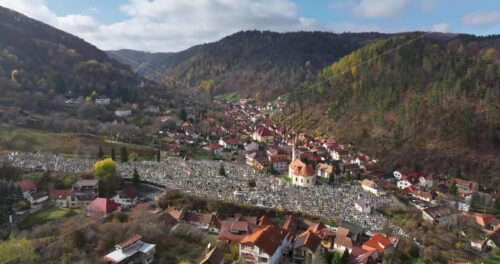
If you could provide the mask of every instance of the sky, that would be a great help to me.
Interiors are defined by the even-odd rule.
[[[302,30],[307,31],[354,32],[376,31],[389,33],[416,30],[474,34],[479,35],[500,34],[500,0],[0,0],[0,5],[14,10],[80,37],[104,50],[119,49],[123,48],[155,52],[167,52],[184,50],[194,45],[215,41],[233,33],[243,30],[267,30],[285,32]]]

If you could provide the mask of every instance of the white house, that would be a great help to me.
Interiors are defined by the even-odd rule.
[[[254,141],[250,141],[250,142],[244,144],[244,149],[247,151],[252,151],[257,150],[259,149],[259,145],[258,143]]]
[[[136,234],[135,236],[119,244],[115,245],[115,251],[108,254],[104,257],[105,260],[114,263],[135,263],[148,264],[153,262],[156,248],[154,244],[145,243],[140,240],[142,237]]]
[[[290,234],[285,229],[272,225],[267,225],[267,226],[243,238],[239,243],[240,257],[243,261],[243,263],[262,263],[275,264],[279,263],[283,260],[284,254],[288,252],[291,246],[291,241]]]
[[[406,179],[402,180],[399,180],[397,183],[398,190],[399,189],[404,189],[408,187],[412,186],[412,183],[410,182]]]
[[[51,198],[54,202],[54,204],[55,206],[68,208],[69,206],[70,197],[71,189],[67,189],[65,190],[53,190],[51,193]]]
[[[130,116],[131,114],[131,109],[121,108],[115,110],[115,115],[118,116],[122,117],[125,116]]]
[[[393,174],[396,179],[397,180],[399,181],[403,175],[404,174],[400,171],[394,171]]]
[[[214,155],[219,155],[221,154],[223,150],[223,146],[219,144],[212,144],[204,148],[206,150],[212,151]]]
[[[222,139],[222,137],[219,141],[219,145],[222,145],[224,148],[229,149],[237,149],[240,144],[240,142],[236,139]]]
[[[279,172],[283,172],[287,170],[289,160],[287,155],[271,155],[273,156],[269,156],[269,159],[271,163],[272,163],[275,170]]]
[[[289,166],[289,174],[288,172],[289,177],[292,181],[292,184],[303,187],[310,187],[314,185],[316,180],[316,175],[315,171],[312,167],[311,165],[308,165],[303,162],[298,158],[296,158]]]
[[[43,192],[38,192],[37,187],[31,180],[22,180],[24,181],[15,182],[14,185],[15,186],[20,188],[22,192],[23,196],[23,198],[31,202],[29,203],[35,204],[43,202],[49,199],[47,193]]]
[[[117,203],[119,203],[126,206],[132,206],[136,204],[138,200],[138,194],[135,188],[131,186],[125,189],[116,191],[115,197],[114,195],[111,199],[111,200]]]
[[[376,195],[379,195],[378,187],[376,183],[373,181],[366,179],[364,179],[361,184],[362,185],[362,189],[368,192],[372,193]]]
[[[95,99],[95,104],[100,105],[109,105],[110,103],[110,98],[104,97],[100,97]]]
[[[344,149],[336,149],[331,152],[332,158],[336,160],[340,160],[345,157],[348,156],[348,151]]]

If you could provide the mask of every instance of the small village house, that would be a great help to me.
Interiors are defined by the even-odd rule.
[[[119,244],[115,245],[115,251],[112,252],[106,255],[104,258],[108,263],[139,264],[151,264],[154,260],[154,256],[156,249],[156,245],[143,242],[141,240],[142,237],[139,235],[135,235],[135,236]]]

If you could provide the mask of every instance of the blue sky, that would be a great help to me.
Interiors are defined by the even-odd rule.
[[[384,32],[394,32],[420,30],[475,34],[479,35],[500,34],[500,0],[335,0],[142,0],[0,0],[0,5],[13,9],[85,39],[102,49],[112,49],[127,48],[151,51],[178,51],[197,44],[214,41],[240,30],[254,29],[279,31],[314,30],[341,32],[379,31]]]

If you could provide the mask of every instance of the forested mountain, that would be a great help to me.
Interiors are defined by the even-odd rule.
[[[300,130],[311,133],[332,135],[343,142],[354,142],[358,150],[374,155],[386,169],[406,167],[411,170],[446,173],[451,176],[471,178],[484,184],[493,186],[500,183],[498,158],[500,143],[500,111],[499,107],[500,97],[500,36],[478,37],[467,35],[432,34],[419,38],[421,32],[378,41],[349,54],[321,71],[287,96],[292,103],[281,121],[288,126],[294,126]]]
[[[154,71],[160,67],[164,60],[174,53],[164,53],[160,52],[154,53],[149,52],[132,50],[128,49],[122,49],[120,50],[114,50],[106,51],[109,57],[118,61],[123,64],[130,65],[133,71],[140,75],[145,76],[150,76],[154,75]]]
[[[137,85],[141,82],[142,78],[136,75],[129,67],[109,58],[106,53],[81,39],[9,9],[0,7],[0,106],[16,106],[31,110],[49,110],[56,106],[54,98],[63,96],[67,97],[88,96],[94,91],[99,95],[104,95],[114,98],[120,98],[127,103],[137,98]]]
[[[141,59],[134,56],[141,65],[136,71],[156,80],[168,81],[174,79],[201,89],[212,95],[230,92],[236,92],[244,96],[252,96],[262,101],[270,99],[295,87],[322,68],[349,53],[377,39],[390,37],[391,35],[379,33],[347,33],[339,34],[324,32],[302,32],[280,33],[265,31],[242,31],[226,37],[216,42],[195,46],[183,51],[164,56],[162,63],[149,59],[151,54],[141,53],[145,58]],[[121,61],[136,67],[131,61],[123,60]],[[122,51],[123,55],[130,54]]]

